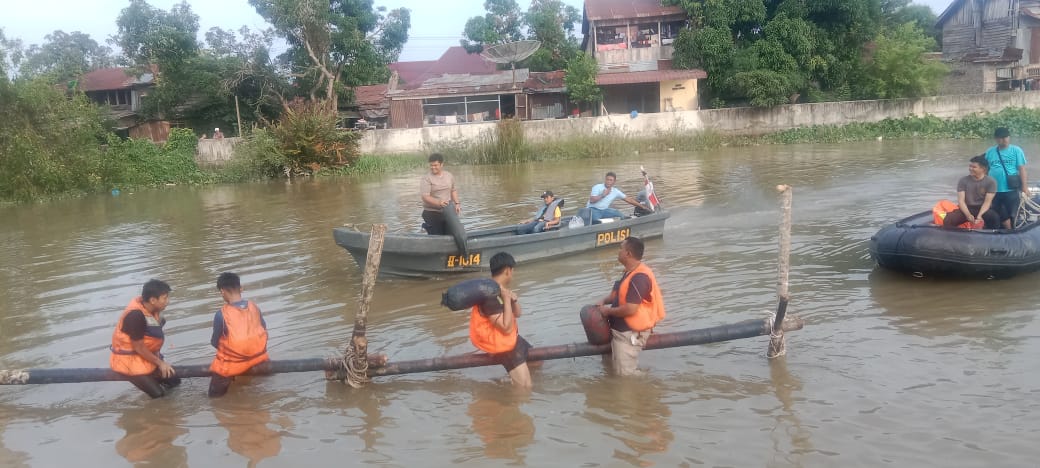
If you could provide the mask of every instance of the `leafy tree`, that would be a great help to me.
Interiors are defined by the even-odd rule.
[[[274,27],[275,31],[289,43],[290,49],[284,59],[293,67],[297,85],[305,86],[312,100],[322,99],[327,110],[334,112],[344,88],[384,81],[389,75],[386,65],[397,59],[405,42],[410,24],[410,11],[404,8],[387,11],[383,8],[373,8],[373,0],[250,0],[250,4]]]
[[[526,66],[533,71],[547,71],[564,69],[569,61],[578,53],[579,44],[574,34],[576,26],[581,20],[581,15],[575,7],[565,4],[560,0],[533,0],[531,6],[523,19],[530,32],[529,39],[538,40],[541,44],[540,48],[526,61]]]
[[[709,90],[721,95],[731,68],[735,46],[732,35],[729,30],[711,27],[698,30],[684,29],[674,43],[674,52],[673,57],[674,65],[679,68],[703,68],[708,75],[706,80]]]
[[[57,30],[45,37],[46,41],[43,45],[32,45],[25,52],[25,58],[19,69],[19,75],[27,77],[47,76],[50,82],[61,83],[74,79],[91,70],[110,66],[114,63],[110,48],[100,45],[87,34],[77,31],[70,34]]]
[[[99,171],[101,156],[98,143],[104,139],[103,120],[97,107],[82,94],[73,95],[71,99],[62,90],[43,80],[20,79],[10,83],[6,74],[0,74],[0,172],[0,199],[29,200],[43,196],[77,190],[92,190],[100,184]]]
[[[160,69],[178,65],[197,54],[199,47],[196,38],[199,26],[198,16],[193,13],[190,6],[186,1],[176,4],[168,12],[151,6],[146,0],[130,0],[130,5],[122,10],[117,19],[118,33],[113,39],[131,63],[138,65],[159,65]]]
[[[934,47],[934,40],[923,32],[913,23],[908,22],[896,28],[879,34],[875,41],[876,47],[872,56],[865,65],[865,77],[866,85],[862,88],[868,93],[863,97],[872,98],[901,98],[916,97],[934,94],[939,88],[948,68],[940,62],[926,58],[922,55]]]
[[[797,89],[788,76],[771,70],[758,69],[758,70],[736,73],[731,80],[731,86],[739,93],[748,98],[751,105],[765,107],[789,103],[789,97]]]
[[[568,63],[565,72],[564,80],[570,100],[580,103],[593,104],[603,101],[602,89],[597,86],[595,81],[598,71],[597,63],[591,55],[579,51]]]
[[[485,46],[523,39],[522,31],[524,16],[515,0],[485,0],[484,5],[486,12],[485,16],[475,16],[467,20],[463,33],[464,38],[460,40],[460,45],[470,53],[481,53]]]
[[[884,18],[886,28],[894,28],[911,21],[918,28],[926,34],[934,39],[935,44],[931,50],[936,51],[940,50],[942,39],[942,31],[937,24],[937,17],[930,7],[926,5],[921,5],[911,4],[900,8]]]
[[[17,70],[23,54],[21,41],[17,39],[9,39],[5,37],[2,27],[0,29],[0,84],[6,83],[9,73],[14,75]]]

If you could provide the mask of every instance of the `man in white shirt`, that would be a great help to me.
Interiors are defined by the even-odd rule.
[[[590,211],[590,219],[592,225],[596,223],[602,218],[625,217],[620,211],[609,207],[615,199],[622,199],[633,206],[648,209],[636,200],[624,194],[621,190],[614,187],[616,180],[616,174],[613,172],[607,172],[604,183],[598,184],[592,187],[589,200],[587,207]]]

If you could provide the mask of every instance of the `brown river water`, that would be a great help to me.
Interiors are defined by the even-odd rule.
[[[642,353],[646,377],[632,380],[607,376],[599,357],[551,361],[533,371],[534,391],[525,396],[500,382],[505,371],[492,367],[381,378],[358,391],[309,372],[240,379],[225,399],[206,399],[207,379],[190,379],[165,399],[151,400],[126,382],[0,387],[0,466],[329,466],[708,466],[715,467],[1038,466],[1040,427],[1040,330],[1036,273],[1005,281],[916,279],[875,269],[866,242],[883,224],[929,208],[942,197],[952,197],[956,179],[967,172],[967,158],[982,151],[989,141],[874,142],[729,148],[709,152],[629,155],[611,160],[551,162],[512,166],[455,167],[467,226],[480,227],[518,221],[534,211],[540,192],[549,188],[569,201],[565,213],[572,214],[607,170],[618,172],[620,189],[637,192],[640,163],[654,176],[662,202],[672,213],[663,238],[648,242],[646,260],[657,273],[670,313],[658,331],[679,331],[765,317],[775,304],[778,201],[776,183],[795,186],[790,312],[806,319],[806,329],[789,334],[788,356],[772,363],[765,358],[767,337]],[[220,299],[213,284],[220,271],[240,272],[247,293],[265,312],[274,360],[330,356],[347,343],[361,284],[360,268],[332,239],[333,226],[387,222],[391,231],[416,231],[420,222],[416,172],[398,175],[225,186],[173,187],[0,209],[0,368],[107,367],[111,331],[123,307],[152,276],[172,284],[165,354],[175,365],[210,361],[209,329]],[[601,298],[621,271],[614,247],[598,251],[518,266],[515,285],[524,307],[520,333],[536,346],[585,341],[577,316],[580,305]],[[470,352],[466,312],[451,312],[437,304],[453,278],[380,280],[369,317],[370,350],[403,361]],[[1033,159],[1040,155],[1038,142],[1018,142]]]

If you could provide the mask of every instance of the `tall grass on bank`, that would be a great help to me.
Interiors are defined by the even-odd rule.
[[[353,165],[324,168],[315,175],[322,176],[345,175],[364,175],[402,172],[427,166],[427,157],[420,155],[363,155]]]
[[[641,151],[645,152],[666,151],[695,151],[719,147],[725,142],[724,138],[712,131],[691,131],[682,129],[677,126],[656,132],[651,138],[630,134],[618,126],[609,127],[594,133],[581,133],[565,138],[541,142],[532,142],[524,138],[522,127],[516,120],[505,120],[500,122],[493,131],[485,129],[476,139],[469,141],[452,141],[435,144],[429,148],[429,152],[438,152],[450,156],[455,163],[468,164],[502,164],[552,160],[598,159]]]

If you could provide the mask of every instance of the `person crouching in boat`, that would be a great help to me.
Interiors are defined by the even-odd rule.
[[[499,252],[490,259],[491,278],[499,285],[500,294],[481,305],[474,305],[471,310],[469,331],[471,341],[478,349],[493,355],[498,363],[503,364],[514,386],[529,389],[532,385],[527,360],[530,344],[518,334],[518,317],[522,314],[517,295],[507,288],[511,282],[516,263],[514,258],[506,252]]]
[[[163,281],[152,279],[143,285],[141,295],[131,300],[124,310],[116,326],[112,336],[110,366],[115,372],[125,375],[132,384],[153,398],[163,397],[168,390],[180,384],[180,378],[176,377],[173,367],[164,360],[160,351],[164,341],[164,326],[166,321],[162,314],[169,301],[170,286]]]
[[[260,310],[254,302],[242,298],[242,289],[239,276],[233,273],[222,273],[217,280],[217,287],[225,304],[214,316],[211,345],[218,350],[210,368],[212,375],[208,392],[209,397],[218,397],[226,394],[235,376],[242,375],[256,366],[261,373],[268,373],[270,364],[267,352],[268,332]]]
[[[562,199],[556,199],[552,191],[545,191],[541,196],[544,203],[535,217],[520,224],[517,229],[517,234],[527,234],[543,232],[558,227],[561,221],[562,215],[561,209]]]
[[[993,203],[997,189],[997,183],[995,179],[988,175],[989,165],[987,158],[982,154],[971,158],[969,164],[969,175],[963,177],[957,182],[958,204],[959,209],[948,213],[943,220],[943,226],[949,228],[955,228],[966,222],[971,222],[974,228],[999,229],[1002,221],[1008,218],[1006,213],[1000,212],[1000,208]]]

